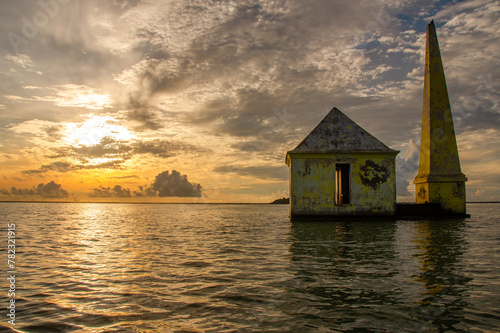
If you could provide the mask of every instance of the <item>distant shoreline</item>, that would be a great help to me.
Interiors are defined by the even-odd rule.
[[[261,203],[212,203],[186,202],[140,202],[110,201],[109,202],[103,201],[18,201],[12,200],[10,201],[0,201],[0,203],[65,203],[74,204],[72,203],[81,204],[87,204],[91,203],[100,204],[161,204],[176,204],[199,205],[208,205],[206,204],[215,205],[270,205],[272,204],[267,202]]]
[[[6,200],[4,201],[0,201],[0,203],[52,203],[85,204],[93,203],[98,204],[161,204],[176,204],[199,205],[260,205],[276,205],[268,202],[262,203],[234,203],[229,202],[215,203],[184,202],[138,202],[112,201],[108,202],[104,201],[20,201],[12,200],[8,201]],[[467,204],[499,204],[500,201],[479,201],[477,202],[467,202]],[[284,204],[277,204],[282,205]]]

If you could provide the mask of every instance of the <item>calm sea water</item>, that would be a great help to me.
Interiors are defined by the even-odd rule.
[[[0,203],[2,248],[0,254],[2,314],[0,332],[12,332],[6,315],[8,285],[6,281],[7,223],[16,223],[16,332],[449,332],[500,332],[500,204],[469,204],[468,209],[473,218],[436,221],[406,221],[289,223],[286,205],[167,205]]]

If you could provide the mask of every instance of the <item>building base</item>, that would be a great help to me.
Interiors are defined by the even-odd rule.
[[[329,221],[333,222],[338,221],[369,221],[398,220],[437,220],[459,218],[470,218],[470,215],[465,213],[455,213],[445,209],[440,204],[434,203],[425,203],[421,204],[405,203],[398,203],[396,206],[396,210],[395,214],[389,215],[333,215],[293,214],[290,218],[291,222],[324,221]]]
[[[459,218],[469,218],[471,215],[464,213],[459,213],[451,212],[443,208],[440,204],[436,203],[425,203],[421,204],[403,203],[398,203],[396,206],[396,218],[403,220],[409,220],[436,219]]]

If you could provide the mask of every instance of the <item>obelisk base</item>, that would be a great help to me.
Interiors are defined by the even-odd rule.
[[[416,186],[416,204],[432,203],[441,205],[443,212],[451,214],[466,214],[466,204],[465,181],[468,179],[462,174],[460,178],[456,176],[438,179],[429,179],[428,177],[416,178],[414,182]]]

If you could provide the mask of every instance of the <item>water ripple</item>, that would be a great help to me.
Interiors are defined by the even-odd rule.
[[[40,204],[2,203],[1,221],[15,221],[18,230],[19,294],[16,301],[16,329],[20,332],[358,332],[398,332],[493,331],[500,327],[499,242],[499,205],[471,205],[469,210],[473,217],[469,220],[290,223],[287,218],[287,207],[276,205],[121,205],[103,204]],[[13,332],[6,323],[0,323],[0,332]],[[7,289],[6,281],[1,283],[3,290]]]

